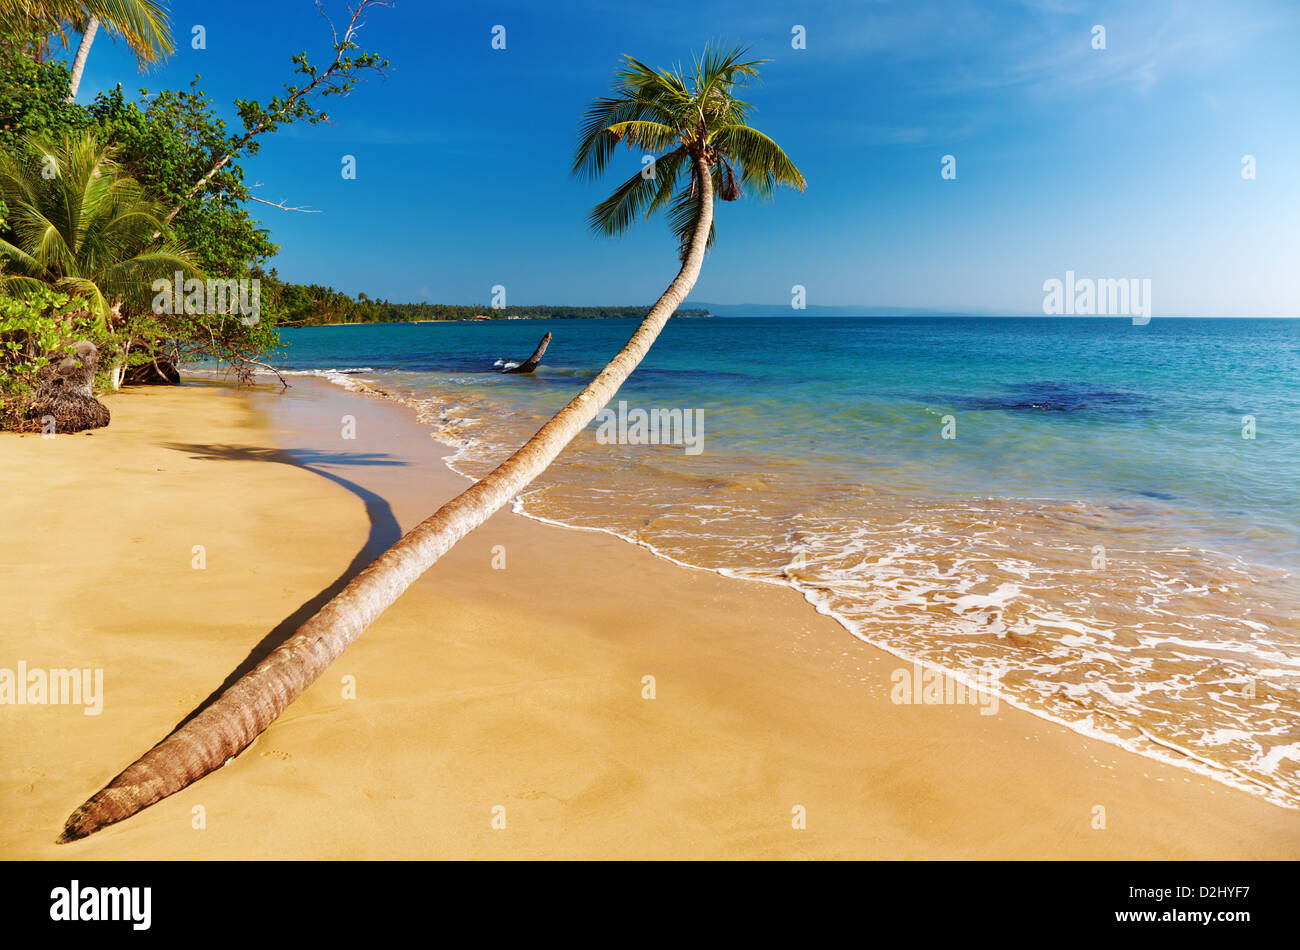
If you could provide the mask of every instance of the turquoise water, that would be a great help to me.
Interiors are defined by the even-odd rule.
[[[702,412],[702,451],[691,455],[681,445],[603,444],[594,424],[529,491],[520,507],[533,516],[616,532],[686,563],[792,586],[854,633],[908,660],[917,659],[965,677],[992,677],[1005,700],[1145,754],[1169,759],[1288,804],[1300,802],[1300,540],[1300,321],[1155,319],[1141,327],[1125,319],[848,318],[754,319],[673,320],[615,403]],[[625,320],[551,320],[313,328],[287,331],[280,366],[342,381],[365,379],[407,397],[439,436],[458,446],[454,467],[474,477],[501,459],[596,373],[636,326]],[[496,363],[529,355],[544,330],[555,337],[535,376],[502,375]]]

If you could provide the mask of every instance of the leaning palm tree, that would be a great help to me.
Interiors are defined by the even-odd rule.
[[[75,99],[89,53],[101,21],[108,31],[120,35],[135,54],[138,66],[142,69],[149,64],[157,62],[174,51],[166,7],[155,0],[80,0],[81,15],[73,19],[73,25],[83,33],[72,65],[67,99],[70,103]]]
[[[82,34],[72,63],[67,102],[75,99],[91,47],[101,24],[109,32],[123,38],[135,55],[140,67],[157,62],[174,51],[167,8],[160,0],[0,0],[0,22],[19,23],[38,30],[44,35],[53,34],[66,44],[69,30]]]
[[[147,309],[147,289],[153,279],[196,269],[186,248],[170,240],[155,242],[152,235],[159,230],[167,209],[148,199],[143,188],[115,161],[113,149],[86,133],[54,141],[29,136],[17,150],[0,153],[0,200],[8,206],[7,233],[0,234],[0,290],[15,296],[50,285],[84,300],[105,331],[113,331],[123,307],[141,312]]]
[[[39,35],[38,59],[48,50],[48,38],[52,37],[67,47],[70,33],[80,32],[81,38],[72,64],[67,102],[75,99],[89,53],[101,25],[109,32],[121,36],[134,53],[141,68],[158,61],[174,51],[166,7],[158,0],[0,0],[0,30],[6,37],[33,34]]]
[[[641,215],[667,208],[681,251],[681,269],[626,344],[600,373],[505,462],[402,537],[289,638],[217,699],[130,766],[68,818],[61,840],[74,840],[127,817],[213,771],[242,751],[350,645],[398,596],[465,535],[479,526],[536,478],[607,403],[639,363],[697,279],[713,230],[714,197],[733,200],[747,187],[759,196],[770,195],[777,184],[803,189],[805,179],[775,142],[746,124],[748,106],[735,95],[755,75],[762,60],[744,60],[744,49],[709,49],[686,70],[658,71],[628,57],[616,77],[612,96],[594,101],[582,126],[573,172],[594,177],[604,173],[618,143],[660,153],[653,178],[639,171],[592,211],[591,224],[602,233],[621,234]]]

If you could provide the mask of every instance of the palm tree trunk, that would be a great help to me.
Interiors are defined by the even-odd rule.
[[[87,59],[99,25],[99,21],[93,14],[89,20],[79,42],[79,46],[72,65],[68,94],[65,101],[70,103],[74,101],[81,81]]]
[[[586,387],[507,460],[401,538],[281,645],[199,714],[145,754],[68,817],[61,841],[75,840],[125,818],[196,781],[238,755],[410,586],[459,541],[528,486],[605,406],[644,357],[659,333],[693,288],[700,271],[713,218],[712,176],[704,160],[695,160],[695,173],[702,208],[680,271],[622,349]]]
[[[112,364],[110,371],[110,385],[113,392],[120,391],[124,383],[128,366],[128,360],[130,349],[129,340],[125,347]]]

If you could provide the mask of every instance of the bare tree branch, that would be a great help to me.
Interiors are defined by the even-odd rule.
[[[275,375],[282,385],[282,392],[291,386],[280,372],[273,366],[247,357],[242,357],[244,364],[259,366],[269,371]]]
[[[322,213],[321,209],[311,209],[308,207],[298,207],[288,206],[282,202],[273,202],[250,195],[249,194],[248,199],[249,200],[261,203],[287,211],[291,211],[305,213]]]

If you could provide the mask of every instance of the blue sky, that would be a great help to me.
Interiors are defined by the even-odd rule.
[[[718,206],[718,237],[691,301],[787,303],[795,283],[807,288],[807,304],[922,307],[1015,313],[1041,312],[1043,282],[1053,277],[1150,278],[1155,315],[1300,316],[1300,4],[1288,0],[1097,2],[686,2],[449,3],[400,0],[370,15],[361,43],[392,61],[386,79],[370,78],[348,97],[327,101],[333,124],[290,128],[264,138],[262,152],[244,165],[261,198],[321,209],[312,216],[252,205],[282,250],[273,263],[284,277],[402,301],[487,303],[492,285],[505,285],[508,303],[645,304],[656,298],[676,271],[675,245],[664,220],[653,220],[620,240],[601,239],[586,228],[587,210],[640,165],[639,155],[624,151],[606,181],[591,184],[568,176],[578,118],[592,98],[605,93],[621,53],[667,67],[712,40],[749,44],[767,63],[762,84],[750,90],[754,124],[783,145],[809,181],[806,193],[781,192],[770,204],[748,199]],[[309,0],[175,2],[171,3],[178,53],[143,77],[122,44],[97,39],[78,99],[121,82],[127,90],[185,86],[194,74],[232,121],[234,97],[267,99],[291,78],[290,55],[304,49],[324,65],[330,32]],[[957,179],[940,178],[942,156],[955,156]],[[206,27],[206,50],[189,46],[195,23]],[[356,180],[341,177],[343,155],[356,156]],[[506,50],[491,49],[493,26],[506,27]],[[1106,50],[1092,49],[1093,25],[1106,28]],[[1257,178],[1242,179],[1244,155],[1255,156]],[[791,48],[795,25],[806,28],[806,50]],[[342,0],[326,0],[335,22],[347,17]]]

